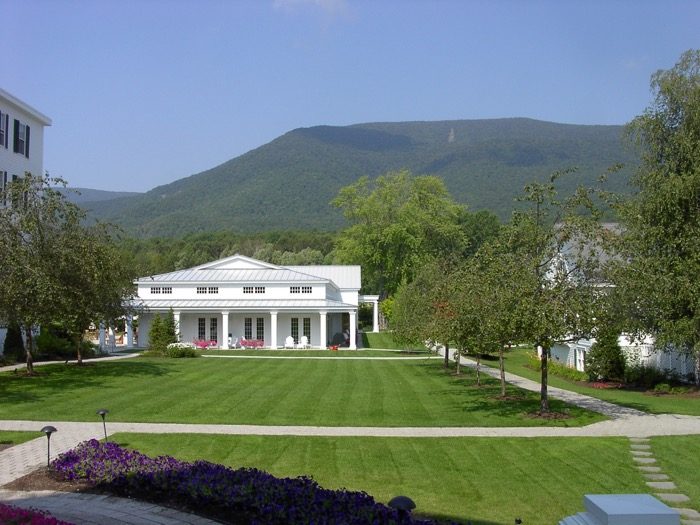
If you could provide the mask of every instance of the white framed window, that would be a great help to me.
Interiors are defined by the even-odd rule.
[[[162,293],[165,294],[172,294],[172,287],[162,287]]]
[[[23,155],[29,159],[30,130],[30,127],[16,119],[14,121],[14,134],[13,151]]]
[[[309,318],[303,318],[303,335],[307,337],[307,341],[310,342],[311,340],[311,319]]]
[[[290,325],[291,336],[293,337],[295,345],[296,344],[298,344],[299,340],[299,318],[291,318],[291,327]]]
[[[301,291],[301,287],[299,286],[290,286],[290,294],[299,294]]]
[[[9,117],[7,113],[0,112],[0,147],[8,148],[9,123]]]
[[[254,287],[252,286],[244,286],[243,289],[243,293],[246,294],[252,294],[254,291]]]
[[[302,286],[301,289],[301,293],[305,294],[309,294],[312,293],[312,287],[310,286]]]
[[[248,339],[252,339],[252,318],[248,317],[247,316],[244,320],[244,338],[250,340]]]
[[[259,340],[264,340],[264,335],[265,327],[264,318],[260,317],[259,316],[256,320],[256,338]]]
[[[196,287],[196,293],[199,294],[206,294],[207,292],[207,287],[203,286],[200,286]]]
[[[255,289],[255,293],[258,294],[264,294],[265,292],[265,287],[263,286],[256,286]]]
[[[218,294],[219,288],[217,287],[208,287],[208,293],[211,294]]]
[[[151,294],[160,294],[161,292],[161,287],[151,287],[150,290]]]
[[[218,319],[214,317],[215,318],[210,318],[210,338],[208,338],[212,341],[218,342]]]
[[[206,318],[198,318],[198,339],[201,340],[205,340],[206,338]]]

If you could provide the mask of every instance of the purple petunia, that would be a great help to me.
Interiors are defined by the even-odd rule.
[[[309,477],[277,478],[264,471],[248,468],[234,469],[204,461],[184,462],[168,456],[150,457],[135,451],[125,449],[114,443],[103,443],[90,439],[52,461],[52,468],[61,478],[69,480],[85,480],[104,490],[120,495],[157,501],[173,501],[190,509],[238,524],[346,524],[350,525],[431,524],[436,522],[414,519],[409,516],[400,516],[397,511],[375,501],[373,497],[363,492],[324,489]]]

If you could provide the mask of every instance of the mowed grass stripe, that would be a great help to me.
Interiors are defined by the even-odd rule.
[[[118,434],[113,437],[116,441],[151,455],[168,454],[187,460],[203,459],[236,467],[256,467],[281,477],[310,475],[325,487],[364,490],[383,503],[398,494],[406,494],[415,500],[420,514],[445,517],[465,522],[469,519],[482,524],[513,523],[515,517],[522,517],[524,523],[556,523],[565,516],[582,511],[582,495],[592,493],[640,493],[649,492],[631,459],[628,440],[620,438],[318,438],[279,436],[221,436]]]
[[[9,373],[0,375],[1,419],[65,420],[94,421],[96,408],[107,408],[113,421],[282,425],[348,426],[505,426],[580,425],[602,420],[602,416],[571,407],[569,419],[546,420],[529,416],[538,409],[537,393],[522,393],[511,387],[508,391],[520,399],[500,400],[498,382],[484,377],[482,388],[475,387],[473,373],[467,370],[458,378],[443,369],[439,359],[376,361],[323,360],[171,359],[140,358],[129,360],[95,363],[82,367],[72,365],[41,366],[38,376],[29,378]],[[561,402],[551,401],[555,409],[563,407]]]

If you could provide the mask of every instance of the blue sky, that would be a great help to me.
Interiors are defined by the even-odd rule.
[[[51,117],[54,123],[45,136],[45,169],[74,186],[113,190],[143,191],[203,171],[259,146],[294,128],[325,124],[344,125],[363,122],[524,117],[576,124],[624,124],[650,104],[649,77],[655,70],[671,68],[683,51],[700,46],[700,0],[540,0],[432,0],[75,0],[0,0],[3,34],[0,86]]]

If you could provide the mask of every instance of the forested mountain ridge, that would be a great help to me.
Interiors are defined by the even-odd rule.
[[[92,209],[93,216],[119,224],[131,233],[141,236],[176,236],[193,232],[228,230],[248,232],[290,229],[334,230],[344,225],[340,212],[328,204],[340,189],[363,175],[375,177],[392,170],[407,168],[415,174],[433,174],[441,177],[456,200],[467,204],[471,210],[488,209],[506,220],[514,206],[513,199],[527,182],[537,179],[542,180],[555,171],[576,168],[576,172],[562,178],[562,189],[573,189],[578,183],[591,184],[612,165],[622,162],[629,167],[610,181],[610,189],[625,191],[631,165],[637,164],[637,157],[622,145],[622,126],[600,126],[559,124],[520,118],[506,119],[356,124],[351,126],[319,126],[293,130],[262,146],[204,172],[156,188],[144,194],[84,205]]]

